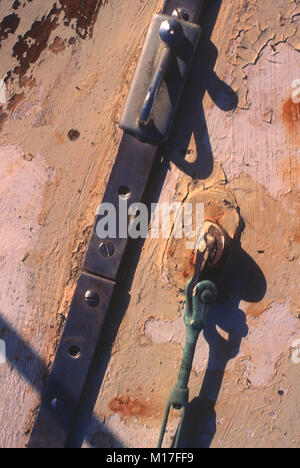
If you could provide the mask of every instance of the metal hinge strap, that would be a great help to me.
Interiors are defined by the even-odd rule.
[[[65,446],[74,421],[82,393],[101,333],[106,314],[109,308],[114,289],[117,275],[126,247],[128,239],[118,237],[114,239],[100,238],[97,232],[97,225],[101,216],[96,216],[95,224],[84,262],[84,271],[80,276],[71,305],[65,327],[45,389],[36,421],[31,436],[29,447],[34,448],[60,448]],[[128,199],[129,203],[141,202],[157,152],[157,145],[143,142],[125,132],[123,136],[102,203],[110,202],[115,207],[118,215],[119,203],[120,199]],[[197,22],[204,0],[166,0],[163,10],[164,14],[172,14],[176,8],[184,8],[188,14],[191,21]],[[187,19],[179,17],[179,21]]]

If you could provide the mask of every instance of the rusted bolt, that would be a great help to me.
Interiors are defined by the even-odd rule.
[[[113,243],[109,241],[104,241],[100,244],[99,249],[99,251],[102,256],[106,258],[112,257],[115,251]]]
[[[91,307],[95,307],[99,305],[100,301],[100,297],[98,293],[96,291],[88,290],[85,294],[84,298],[85,298],[86,303]]]

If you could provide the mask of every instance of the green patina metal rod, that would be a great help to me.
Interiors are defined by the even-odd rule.
[[[178,446],[189,400],[189,390],[188,386],[196,347],[199,336],[202,330],[206,327],[209,314],[216,299],[218,293],[217,288],[213,282],[209,281],[202,281],[195,286],[192,293],[192,298],[190,298],[190,286],[193,280],[190,280],[187,284],[185,292],[186,294],[186,309],[184,319],[186,327],[186,342],[177,383],[173,389],[167,404],[157,448],[161,448],[165,434],[171,408],[182,410],[181,418],[174,443],[176,449]]]

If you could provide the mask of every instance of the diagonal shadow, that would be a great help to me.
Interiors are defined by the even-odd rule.
[[[202,17],[203,32],[181,104],[174,123],[170,140],[166,147],[169,159],[179,168],[188,175],[195,179],[206,179],[212,174],[214,166],[213,156],[203,104],[204,97],[207,92],[215,105],[225,112],[234,111],[238,104],[237,94],[224,82],[217,76],[214,70],[218,56],[218,50],[211,41],[212,32],[218,16],[222,0],[207,1]],[[191,156],[188,149],[192,136],[194,136],[196,147],[196,154]]]
[[[4,314],[0,310],[0,338],[5,342],[6,352],[6,361],[11,364],[12,368],[16,370],[30,385],[33,388],[39,393],[42,391],[48,374],[48,369],[46,364],[37,354],[32,348],[12,327],[4,318]],[[91,419],[91,423],[95,433],[100,437],[104,446],[108,448],[122,448],[123,446],[121,442],[103,425],[97,419],[94,414]]]

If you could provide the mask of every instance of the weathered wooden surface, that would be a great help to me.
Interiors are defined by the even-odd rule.
[[[299,337],[299,161],[300,109],[295,101],[296,80],[300,79],[299,1],[263,0],[213,2],[207,12],[204,35],[172,139],[157,170],[148,194],[148,201],[181,201],[194,191],[213,197],[222,190],[239,206],[245,226],[238,249],[229,268],[225,288],[232,294],[214,312],[210,325],[198,344],[191,383],[191,409],[184,437],[188,446],[239,447],[299,447],[300,365],[292,362],[292,343]],[[101,198],[121,135],[117,124],[146,28],[153,12],[158,11],[163,2],[131,0],[88,1],[89,10],[84,12],[76,1],[35,0],[24,3],[2,0],[0,4],[0,79],[5,77],[5,84],[0,84],[1,252],[0,338],[6,342],[8,363],[0,365],[0,447],[23,447],[27,442],[47,369],[51,362],[72,294],[96,209]],[[122,285],[117,292],[99,353],[71,443],[78,443],[85,437],[85,445],[98,447],[123,446],[130,447],[155,446],[166,401],[176,379],[184,342],[183,295],[168,278],[166,268],[167,242],[150,239],[132,253],[132,261],[122,273]],[[171,426],[175,429],[177,420],[174,415]],[[92,421],[87,423],[94,404]]]

